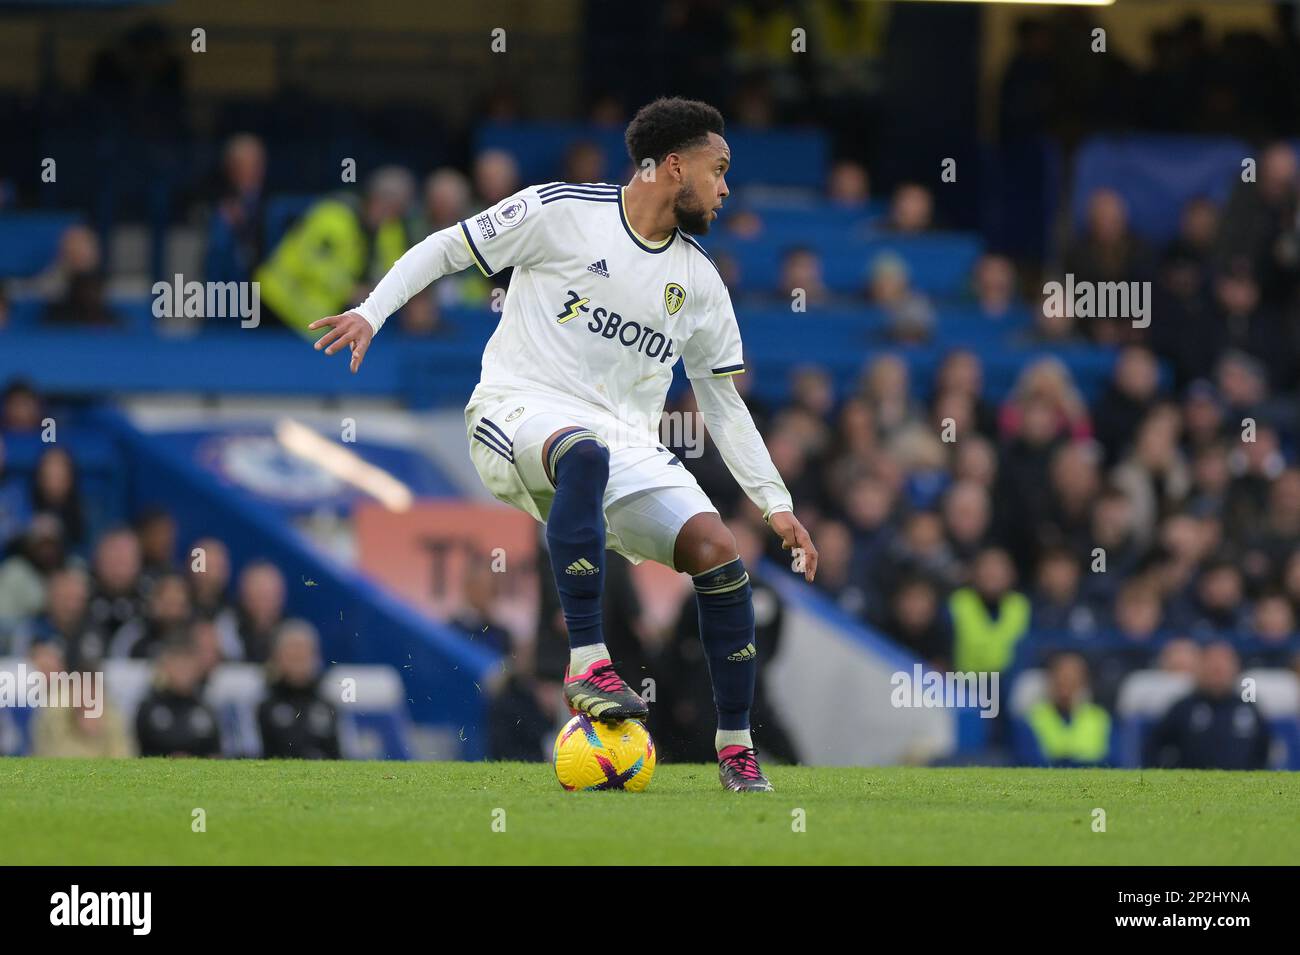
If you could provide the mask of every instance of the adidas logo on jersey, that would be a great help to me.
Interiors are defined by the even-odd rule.
[[[746,662],[756,658],[756,648],[752,642],[740,650],[727,656],[727,660],[733,662]]]
[[[588,266],[587,270],[603,277],[609,278],[610,274],[608,270],[606,260],[602,259]]]
[[[571,575],[584,576],[593,575],[600,571],[585,558],[581,558],[569,564],[566,569],[566,573]]]

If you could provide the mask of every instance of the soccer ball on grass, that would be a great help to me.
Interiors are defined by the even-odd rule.
[[[593,720],[584,713],[573,717],[559,733],[554,744],[553,763],[558,780],[564,789],[570,791],[607,790],[642,791],[648,786],[656,765],[656,755],[653,741],[641,721],[629,720],[612,725]]]

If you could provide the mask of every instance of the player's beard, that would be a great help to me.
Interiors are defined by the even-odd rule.
[[[674,199],[673,211],[679,228],[686,233],[692,235],[705,235],[709,231],[711,210],[695,193],[692,187],[683,182]]]

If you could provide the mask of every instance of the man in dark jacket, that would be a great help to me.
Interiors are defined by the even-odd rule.
[[[1255,703],[1242,700],[1238,655],[1228,642],[1218,642],[1206,647],[1201,655],[1196,689],[1189,695],[1175,703],[1152,732],[1146,743],[1144,764],[1152,767],[1210,769],[1261,769],[1266,767],[1270,740],[1268,728]]]
[[[340,755],[336,710],[320,695],[321,668],[317,634],[311,624],[300,620],[290,620],[282,624],[275,639],[268,669],[268,694],[258,707],[258,722],[263,744],[263,755],[269,758],[339,759]]]
[[[140,755],[145,756],[219,756],[221,752],[220,730],[216,715],[200,698],[203,664],[195,646],[187,636],[178,632],[164,642],[157,658],[154,689],[145,697],[137,712],[136,725]]]

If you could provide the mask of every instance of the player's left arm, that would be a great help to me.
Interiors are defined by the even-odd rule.
[[[737,483],[761,510],[770,527],[782,538],[782,546],[801,558],[804,576],[810,583],[815,576],[818,554],[808,532],[794,515],[792,499],[732,378],[745,370],[739,331],[729,294],[719,275],[711,270],[706,272],[703,305],[709,317],[685,342],[682,353],[684,364],[708,431]]]
[[[768,452],[749,411],[729,375],[692,379],[692,386],[709,434],[716,444],[728,468],[746,494],[763,512],[765,520],[782,541],[782,547],[802,558],[802,568],[806,581],[812,582],[816,573],[818,553],[809,533],[793,513],[792,499]]]

